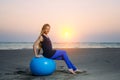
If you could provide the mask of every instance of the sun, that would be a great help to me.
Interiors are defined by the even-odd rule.
[[[68,37],[69,36],[69,32],[66,31],[64,34],[65,37]]]
[[[71,41],[72,36],[73,37],[72,33],[72,29],[67,27],[65,27],[61,29],[62,31],[61,32],[62,40],[67,41]]]
[[[76,33],[73,26],[69,25],[61,25],[58,29],[58,34],[60,42],[74,42],[75,34]]]
[[[62,36],[66,39],[70,39],[68,38],[72,37],[70,28],[64,28],[62,31]]]

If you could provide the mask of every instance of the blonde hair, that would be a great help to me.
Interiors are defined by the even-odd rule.
[[[50,25],[48,24],[44,24],[41,30],[40,35],[41,36],[44,32],[44,31],[48,25],[50,28]]]

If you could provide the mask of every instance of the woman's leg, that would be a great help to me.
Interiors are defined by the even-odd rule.
[[[60,60],[64,60],[66,63],[69,69],[71,69],[76,70],[77,68],[73,65],[68,56],[66,52],[67,51],[61,50],[57,50],[55,54],[51,57],[51,59]]]

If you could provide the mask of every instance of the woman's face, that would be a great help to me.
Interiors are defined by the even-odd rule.
[[[48,27],[47,25],[45,29],[44,28],[44,33],[47,34],[49,33],[50,29],[49,25]]]

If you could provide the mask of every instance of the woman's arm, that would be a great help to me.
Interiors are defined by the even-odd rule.
[[[39,43],[43,41],[43,37],[40,35],[36,41],[34,42],[33,47],[34,55],[37,57],[39,57],[37,53],[37,49],[39,45],[39,50],[40,52],[40,48]]]

